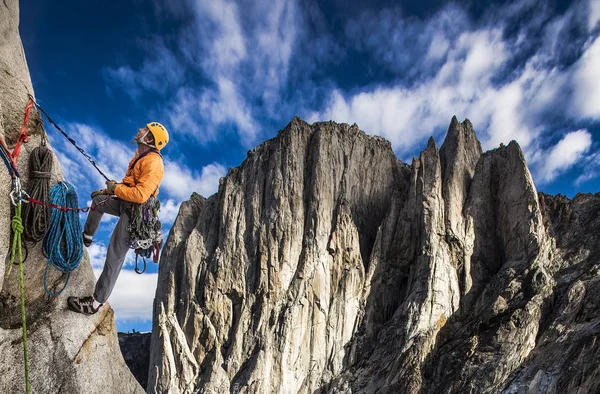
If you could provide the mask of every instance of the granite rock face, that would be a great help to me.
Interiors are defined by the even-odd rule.
[[[119,332],[118,335],[120,350],[127,365],[136,379],[145,390],[147,384],[148,376],[151,333],[142,333],[133,331],[133,333],[127,333]]]
[[[58,297],[48,297],[44,291],[43,280],[46,263],[39,244],[28,248],[29,252],[24,267],[30,377],[32,393],[142,393],[142,389],[128,369],[119,350],[112,309],[107,305],[95,315],[87,317],[66,310],[66,298],[71,295],[88,295],[93,292],[95,278],[86,252],[81,265],[71,276],[66,290]],[[0,172],[0,257],[3,262],[0,266],[0,351],[2,355],[0,366],[0,393],[25,393],[25,383],[22,341],[18,267],[14,267],[6,280],[5,275],[9,263],[7,253],[11,235],[10,222],[12,216],[10,199],[11,179],[3,163]],[[23,124],[23,117],[29,94],[34,94],[18,29],[19,21],[18,0],[5,0],[0,6],[0,103],[0,134],[12,149]],[[23,145],[19,159],[19,167],[24,186],[27,187],[29,154],[40,142],[39,137],[31,137],[29,143]],[[60,289],[64,280],[59,273],[50,268],[49,279],[50,288]],[[33,135],[40,117],[36,112],[32,112],[27,134]],[[51,177],[52,184],[64,178],[55,157],[54,170]]]
[[[444,144],[438,149],[433,139],[410,166],[397,160],[387,140],[366,135],[355,126],[327,122],[310,125],[295,117],[279,135],[250,151],[246,160],[222,179],[218,193],[207,199],[195,195],[183,205],[162,254],[155,305],[148,393],[238,392],[243,393],[499,393],[594,392],[600,390],[597,336],[600,332],[598,296],[600,194],[579,196],[573,200],[538,194],[517,142],[483,153],[470,122],[452,119]]]

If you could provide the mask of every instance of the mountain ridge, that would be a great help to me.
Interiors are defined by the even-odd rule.
[[[397,159],[388,141],[365,134],[355,125],[320,122],[310,125],[296,117],[275,137],[252,149],[239,167],[230,169],[216,193],[197,208],[195,220],[186,216],[190,237],[171,231],[181,254],[174,258],[165,253],[159,271],[150,371],[151,392],[192,388],[225,392],[235,386],[243,392],[319,393],[383,392],[456,392],[467,389],[477,392],[500,392],[523,366],[552,310],[548,306],[555,287],[555,239],[547,235],[544,222],[548,223],[522,152],[515,141],[483,153],[470,121],[451,120],[447,137],[439,150],[432,137],[425,150],[408,165]],[[455,362],[442,354],[450,346],[480,361],[467,361],[452,370],[455,380],[441,373],[439,359]],[[173,373],[175,364],[187,371],[184,380]],[[182,208],[184,218],[195,203],[189,201]]]

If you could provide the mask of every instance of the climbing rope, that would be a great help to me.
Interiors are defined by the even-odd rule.
[[[17,168],[15,167],[10,153],[7,149],[3,143],[1,143],[0,146],[0,156],[4,162],[9,172],[9,173],[13,179],[19,177],[20,175]],[[0,142],[3,142],[2,138],[0,136]]]
[[[53,164],[53,155],[50,149],[46,145],[46,139],[43,132],[40,145],[31,152],[29,160],[29,178],[28,189],[32,199],[44,201],[49,201],[50,180]],[[25,229],[23,235],[25,240],[34,243],[36,243],[42,240],[47,230],[50,217],[50,208],[39,204],[26,204],[23,208],[23,216],[25,225]]]
[[[6,277],[9,277],[17,255],[19,258],[19,278],[21,305],[22,331],[25,378],[25,390],[26,394],[30,394],[29,364],[28,359],[25,296],[23,265],[23,244],[21,239],[23,231],[22,216],[22,208],[23,196],[27,196],[27,193],[21,188],[20,175],[18,171],[18,159],[22,142],[28,142],[27,129],[31,109],[33,105],[33,100],[31,97],[25,109],[24,123],[12,153],[10,152],[4,140],[0,137],[0,156],[5,164],[13,180],[13,188],[10,194],[10,198],[15,208],[15,213],[12,219],[11,226],[13,234],[10,263]]]
[[[63,206],[52,203],[45,202],[34,199],[30,197],[24,197],[23,201],[45,207],[52,208],[65,212],[74,211],[87,213],[87,212],[96,210],[100,206],[107,204],[111,199],[107,199],[103,200],[97,204],[94,204],[90,206],[82,207],[71,207]]]
[[[30,390],[28,358],[27,339],[26,317],[25,300],[24,278],[23,269],[23,261],[21,235],[23,231],[23,226],[21,218],[21,210],[22,204],[20,201],[15,209],[15,214],[12,220],[13,238],[13,242],[11,256],[11,261],[10,268],[13,265],[15,257],[15,249],[18,253],[19,261],[19,271],[20,293],[21,301],[22,333],[23,341],[24,361],[25,373],[26,393],[29,394]]]
[[[23,126],[20,132],[14,148],[12,153],[9,149],[4,139],[0,138],[0,145],[2,153],[3,159],[9,168],[9,171],[13,177],[18,176],[18,159],[20,152],[20,148],[22,144],[28,142],[29,138],[27,134],[27,127],[29,122],[30,114],[32,108],[35,103],[30,95],[30,98],[26,107],[25,112]]]
[[[83,252],[83,245],[81,224],[79,218],[78,211],[73,209],[64,211],[59,209],[54,209],[51,213],[48,230],[43,242],[42,252],[48,260],[44,276],[44,286],[46,293],[52,296],[58,296],[66,287],[70,277],[70,273],[79,266]],[[62,182],[53,186],[50,190],[50,200],[53,204],[70,208],[78,207],[78,197],[74,187],[70,184],[66,182]],[[65,282],[61,290],[57,292],[52,292],[48,289],[47,278],[50,265],[60,272],[67,275]]]
[[[27,105],[26,106],[23,126],[20,133],[12,153],[13,160],[15,161],[15,167],[19,167],[17,162],[20,152],[20,148],[23,142],[27,143],[29,140],[27,133],[27,128],[32,107],[33,107],[34,101],[32,97],[30,97]]]
[[[100,169],[90,155],[86,153],[83,149],[78,146],[75,140],[70,137],[44,110],[37,102],[33,101],[32,95],[29,100],[32,100],[34,104],[37,108],[47,119],[75,148],[84,156],[107,181],[110,180]]]
[[[20,182],[15,182],[13,192],[18,195],[18,203],[13,200],[15,207],[15,213],[12,219],[11,226],[13,232],[13,236],[11,252],[11,257],[8,271],[5,278],[8,278],[15,263],[15,259],[18,254],[20,292],[21,302],[22,331],[24,355],[26,389],[26,393],[30,394],[28,358],[27,341],[26,315],[25,302],[24,276],[23,271],[23,258],[21,237],[23,232],[23,227],[21,215],[22,209],[22,202],[20,198],[22,190],[20,188]]]

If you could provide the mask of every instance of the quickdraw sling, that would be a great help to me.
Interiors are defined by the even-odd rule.
[[[142,274],[146,269],[146,258],[152,257],[154,263],[158,263],[158,258],[163,239],[162,234],[162,225],[158,217],[158,212],[160,208],[160,202],[158,198],[154,197],[150,197],[145,203],[132,205],[131,209],[127,210],[130,221],[129,225],[127,229],[130,235],[129,240],[129,247],[135,251],[136,257],[136,262],[135,273]],[[139,270],[138,263],[138,257],[142,257],[144,266],[142,271]]]

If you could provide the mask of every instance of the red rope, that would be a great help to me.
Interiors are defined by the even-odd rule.
[[[34,104],[33,99],[30,98],[27,105],[25,110],[24,123],[14,149],[12,153],[12,157],[15,163],[15,167],[18,168],[17,163],[20,152],[20,148],[23,142],[27,143],[29,140],[27,133],[27,127],[29,120],[31,109]]]
[[[31,110],[34,104],[33,100],[30,98],[26,107],[25,112],[23,126],[20,133],[15,146],[12,153],[10,151],[4,140],[0,136],[0,143],[5,152],[12,163],[15,170],[18,170],[18,159],[20,152],[20,148],[23,142],[27,143],[29,140],[27,133],[27,127],[29,120]]]
[[[97,207],[104,205],[110,200],[108,199],[103,201],[98,204],[90,206],[91,207],[74,208],[62,206],[51,203],[47,203],[39,201],[30,197],[26,197],[28,198],[24,198],[24,201],[39,205],[61,210],[62,212],[73,211],[83,212],[87,212],[91,210],[93,211],[97,209]]]

